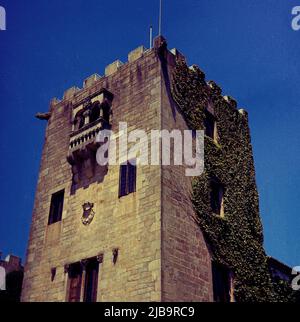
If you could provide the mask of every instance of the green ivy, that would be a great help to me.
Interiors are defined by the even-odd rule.
[[[196,66],[188,67],[184,60],[178,60],[173,72],[171,89],[173,98],[182,112],[189,127],[194,130],[200,130],[204,128],[204,112],[209,104],[213,107],[217,124],[218,144],[209,137],[205,137],[205,170],[202,175],[193,179],[193,188],[192,201],[198,218],[199,224],[210,246],[214,260],[230,268],[234,274],[234,293],[236,301],[241,302],[292,301],[294,295],[288,285],[272,282],[268,267],[266,254],[263,247],[263,234],[259,211],[259,200],[256,186],[254,165],[247,112],[243,110],[238,110],[236,102],[232,99],[225,100],[221,93],[221,89],[213,82],[206,83],[204,73]],[[224,196],[224,217],[213,214],[210,205],[210,180],[212,176],[218,178],[225,187]]]

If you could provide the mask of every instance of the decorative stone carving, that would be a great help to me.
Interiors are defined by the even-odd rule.
[[[82,205],[83,209],[83,214],[81,219],[83,224],[85,225],[89,225],[92,221],[94,217],[95,213],[93,209],[94,205],[93,203],[87,202]]]
[[[45,112],[47,113],[38,113],[34,116],[38,119],[41,120],[47,120],[48,122],[49,118],[50,120],[51,114],[50,112]]]

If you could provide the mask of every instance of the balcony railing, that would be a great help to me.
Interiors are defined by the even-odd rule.
[[[69,151],[67,158],[68,162],[72,165],[76,164],[82,160],[87,159],[91,157],[91,152],[96,150],[100,144],[96,142],[96,138],[99,131],[110,128],[109,123],[102,118],[99,119],[91,123],[87,124],[80,129],[72,132],[70,136]]]
[[[80,129],[73,132],[70,136],[70,141],[69,148],[72,150],[76,150],[81,147],[87,143],[89,143],[95,139],[100,130],[107,129],[109,128],[109,124],[102,118],[99,118],[99,119],[91,123],[87,124]]]

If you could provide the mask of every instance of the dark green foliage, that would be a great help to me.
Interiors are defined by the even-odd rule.
[[[272,282],[267,263],[267,258],[263,246],[263,235],[259,212],[259,202],[255,179],[255,173],[247,114],[244,110],[237,110],[235,101],[231,99],[225,100],[221,94],[221,89],[213,82],[206,83],[204,73],[197,67],[188,68],[184,61],[178,61],[172,76],[172,96],[185,117],[189,127],[194,130],[199,130],[203,129],[204,112],[209,103],[213,106],[217,125],[218,138],[217,143],[205,136],[205,171],[201,176],[194,178],[192,199],[201,229],[209,243],[214,260],[231,268],[234,274],[234,292],[236,301],[243,302],[290,301],[291,288],[281,286]],[[225,216],[221,217],[212,213],[210,205],[210,177],[217,177],[225,187],[224,198],[224,210]]]

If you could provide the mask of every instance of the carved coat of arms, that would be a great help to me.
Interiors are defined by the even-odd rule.
[[[82,205],[83,209],[83,214],[81,219],[83,224],[86,225],[90,224],[94,217],[95,213],[93,209],[94,205],[93,203],[87,202]]]

